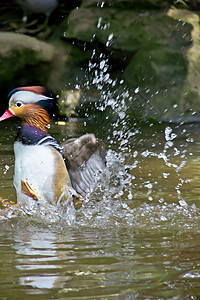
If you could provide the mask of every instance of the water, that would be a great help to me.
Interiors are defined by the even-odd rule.
[[[199,139],[200,125],[196,124],[180,125],[147,123],[142,125],[136,124],[122,113],[119,119],[110,119],[102,113],[89,120],[76,120],[63,126],[52,124],[51,133],[59,142],[66,138],[66,132],[69,137],[78,136],[86,132],[93,132],[106,143],[108,150],[108,167],[101,177],[97,187],[86,200],[82,208],[76,211],[72,210],[65,213],[59,210],[50,212],[48,216],[38,215],[28,216],[22,211],[1,206],[0,229],[0,299],[198,299],[200,295],[200,190],[199,186],[200,172],[200,154]],[[17,202],[12,182],[14,160],[12,146],[18,123],[14,119],[0,124],[0,170],[1,174],[0,195],[3,199],[7,199],[7,205]]]

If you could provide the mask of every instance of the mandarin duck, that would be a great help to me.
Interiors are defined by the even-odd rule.
[[[96,181],[96,176],[98,172],[102,172],[105,166],[106,151],[101,141],[96,138],[94,134],[86,134],[78,138],[72,138],[68,140],[61,145],[58,144],[56,140],[47,133],[50,124],[50,120],[55,111],[56,105],[56,99],[53,93],[47,89],[41,86],[33,86],[29,87],[20,87],[11,91],[9,95],[9,107],[0,118],[1,121],[14,116],[21,118],[21,125],[18,131],[14,144],[15,163],[14,180],[14,184],[17,195],[17,202],[19,205],[31,201],[41,201],[55,205],[59,203],[67,203],[73,194],[78,200],[84,198]]]

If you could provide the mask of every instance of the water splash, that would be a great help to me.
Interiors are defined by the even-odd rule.
[[[90,87],[95,87],[98,92],[99,100],[95,102],[95,107],[100,113],[104,112],[109,108],[112,113],[112,118],[106,114],[105,119],[101,119],[97,132],[104,132],[103,139],[109,149],[107,157],[107,167],[101,177],[97,186],[85,200],[81,209],[75,210],[73,206],[59,207],[40,205],[39,209],[28,211],[22,208],[18,210],[18,214],[36,216],[52,223],[58,223],[62,221],[69,225],[82,226],[87,225],[104,227],[109,224],[122,225],[120,224],[147,226],[149,222],[157,226],[159,222],[170,222],[184,216],[185,220],[198,215],[198,205],[193,202],[188,204],[186,195],[184,191],[191,182],[191,177],[181,174],[194,154],[189,145],[194,144],[194,139],[184,127],[180,129],[168,124],[156,124],[148,122],[144,125],[130,117],[129,110],[132,104],[136,102],[141,93],[141,87],[136,87],[132,93],[124,85],[123,79],[118,80],[113,77],[110,68],[109,57],[104,53],[97,54],[97,50],[93,50],[91,58],[88,63],[88,70],[93,76],[85,84],[84,88],[90,91]],[[141,109],[145,111],[145,107],[151,97],[150,89],[146,86],[144,104],[140,101]],[[108,37],[108,42],[112,42],[114,37],[111,33]],[[97,26],[101,27],[102,19],[99,19]],[[85,121],[84,126],[87,132],[87,122]],[[8,217],[12,216],[13,212],[9,212]],[[80,88],[81,84],[75,87]]]

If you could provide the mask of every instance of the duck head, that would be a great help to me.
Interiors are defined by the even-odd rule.
[[[50,123],[50,118],[54,115],[56,107],[56,99],[54,94],[49,90],[44,87],[40,86],[33,86],[29,87],[20,87],[15,89],[10,92],[8,96],[9,100],[9,108],[5,112],[0,118],[0,122],[14,116],[21,118],[22,124],[26,124],[31,126],[36,127],[44,131],[47,131],[48,126]]]

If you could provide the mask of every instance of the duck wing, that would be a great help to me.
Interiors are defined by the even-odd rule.
[[[71,181],[72,186],[80,195],[84,197],[91,189],[95,185],[97,178],[98,173],[102,172],[106,165],[106,154],[107,152],[104,146],[103,142],[97,139],[94,134],[86,134],[78,138],[72,138],[68,140],[62,144],[63,150],[62,154],[66,164]]]

